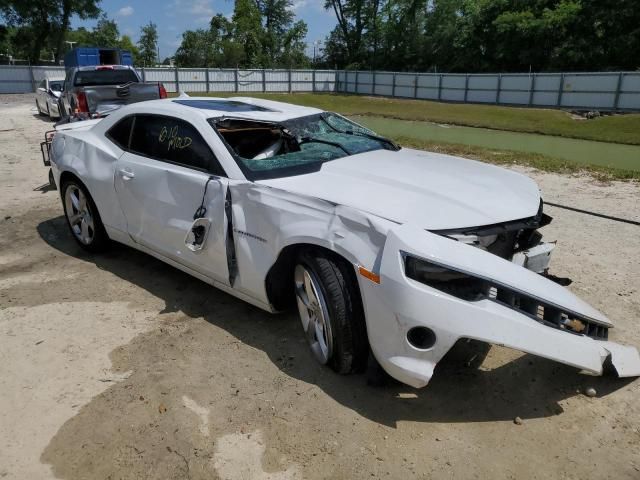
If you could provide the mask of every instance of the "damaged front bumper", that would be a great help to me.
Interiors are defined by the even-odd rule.
[[[567,290],[542,276],[485,251],[404,224],[389,232],[380,264],[380,285],[362,278],[360,282],[366,313],[369,340],[375,357],[386,371],[398,380],[415,387],[427,385],[438,362],[460,338],[467,338],[508,347],[570,365],[595,374],[602,374],[604,363],[609,357],[619,376],[640,376],[640,355],[635,348],[606,341],[608,329],[612,326],[607,318]],[[428,284],[407,269],[407,258],[415,259],[445,278],[455,278],[464,288],[449,291],[437,280]]]

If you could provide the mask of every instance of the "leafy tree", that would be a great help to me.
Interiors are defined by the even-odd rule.
[[[209,67],[213,66],[213,61],[215,54],[215,47],[212,40],[210,31],[199,29],[194,31],[187,31],[183,32],[181,45],[177,50],[175,54],[175,61],[177,66],[182,67]]]
[[[236,0],[232,20],[233,29],[232,33],[234,42],[238,44],[238,52],[242,48],[243,53],[239,65],[245,67],[260,66],[261,54],[261,35],[262,31],[261,14],[256,3],[252,0]]]
[[[119,48],[126,50],[131,52],[134,65],[138,65],[140,62],[140,55],[139,51],[137,47],[133,42],[129,35],[122,35],[118,43]]]
[[[108,18],[104,13],[98,21],[91,34],[91,41],[93,46],[102,47],[118,47],[120,37],[119,30],[115,21]]]
[[[60,15],[58,26],[54,33],[56,39],[55,50],[55,61],[58,62],[61,58],[64,51],[64,41],[70,27],[70,18],[74,15],[81,19],[96,18],[100,13],[100,9],[98,6],[99,0],[62,0]]]
[[[275,68],[303,66],[309,63],[305,50],[306,24],[301,21],[295,22],[290,0],[238,0],[235,5],[232,22],[219,13],[211,19],[209,30],[184,31],[181,44],[176,53],[176,63],[180,66],[206,66],[229,67],[234,66]]]
[[[345,58],[336,58],[335,61],[347,66],[359,68],[365,64],[367,55],[365,41],[365,32],[374,30],[379,6],[379,0],[325,0],[325,8],[334,10],[337,21],[336,31],[332,32],[327,41],[328,53],[339,51],[344,52]],[[328,44],[333,41],[338,41],[342,44],[335,46]]]
[[[262,16],[263,24],[261,43],[262,57],[261,64],[267,68],[288,67],[309,63],[304,53],[305,45],[304,41],[307,31],[307,26],[303,21],[294,22],[295,16],[293,12],[291,0],[255,0]]]
[[[31,63],[37,63],[46,41],[53,29],[53,25],[60,11],[58,3],[54,0],[0,0],[0,11],[8,25],[16,27],[23,27],[16,32],[20,38],[24,49],[27,53],[28,58]]]
[[[138,42],[139,50],[139,56],[140,60],[144,66],[151,66],[155,64],[157,60],[158,33],[156,24],[151,22],[141,28],[141,36]]]
[[[73,42],[74,47],[90,46],[94,45],[93,32],[88,30],[84,27],[80,27],[77,29],[71,29],[67,32],[65,41]]]

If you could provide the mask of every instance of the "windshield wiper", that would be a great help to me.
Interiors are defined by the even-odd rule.
[[[400,146],[391,140],[377,135],[364,132],[356,132],[352,130],[342,130],[336,127],[329,122],[326,117],[327,117],[326,112],[320,115],[320,117],[331,129],[339,133],[357,136],[361,136],[367,138],[384,143],[389,144],[395,151],[400,150]]]
[[[305,136],[307,137],[300,137],[298,140],[298,146],[307,143],[321,143],[333,146],[342,150],[348,155],[352,155],[345,147],[338,143],[326,140],[313,137]]]

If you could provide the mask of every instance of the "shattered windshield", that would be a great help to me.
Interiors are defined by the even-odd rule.
[[[378,136],[370,130],[334,113],[322,113],[293,119],[279,123],[230,118],[212,119],[211,123],[223,139],[249,179],[274,178],[318,171],[322,163],[347,156],[380,149],[397,150],[399,147],[389,140]]]

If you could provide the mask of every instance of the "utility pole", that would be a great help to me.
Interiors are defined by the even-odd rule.
[[[313,65],[315,69],[316,64],[317,52],[319,53],[322,49],[320,47],[321,43],[322,45],[322,40],[317,40],[313,42]]]

